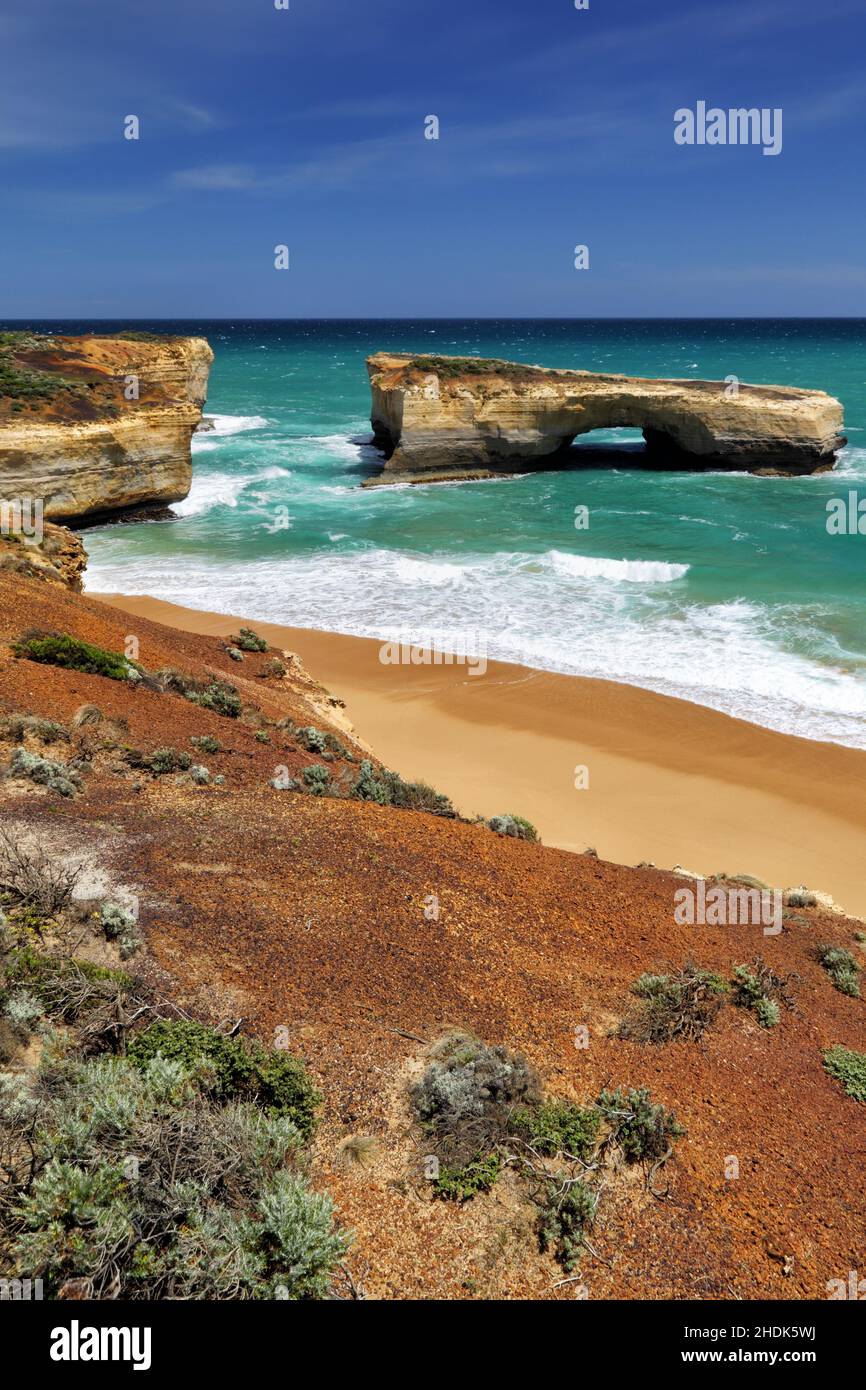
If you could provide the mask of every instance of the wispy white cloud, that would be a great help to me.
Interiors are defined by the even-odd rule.
[[[372,120],[382,118],[409,117],[418,113],[419,105],[417,98],[369,96],[356,99],[347,99],[318,104],[307,104],[287,113],[289,119],[309,121],[340,119]]]
[[[709,6],[705,3],[676,9],[670,7],[639,24],[626,19],[589,32],[577,14],[572,38],[516,58],[510,68],[515,71],[559,71],[567,68],[573,71],[577,81],[588,65],[602,58],[621,64],[647,65],[691,43],[696,54],[718,54],[730,60],[729,48],[735,46],[742,55],[743,41],[764,33],[775,39],[788,31],[863,15],[862,0],[828,0],[821,6],[820,17],[811,3],[799,6],[784,0],[765,0],[765,3]]]
[[[171,177],[171,182],[175,187],[201,191],[240,191],[252,189],[262,185],[262,179],[251,167],[238,164],[217,164],[176,171]]]
[[[167,108],[167,113],[169,120],[176,118],[190,129],[203,131],[215,129],[225,123],[216,114],[202,106],[185,101],[169,101]]]
[[[23,92],[6,83],[0,94],[0,150],[46,152],[84,148],[90,145],[114,142],[121,138],[124,117],[128,114],[140,115],[143,129],[164,134],[180,131],[206,133],[224,124],[216,115],[202,107],[154,93],[136,97],[123,90],[108,94],[98,101],[90,101],[85,97],[65,98],[60,91],[53,94]]]
[[[154,189],[133,192],[123,191],[90,192],[67,189],[17,189],[3,199],[6,205],[20,213],[35,214],[55,221],[64,218],[100,222],[109,217],[134,216],[150,210],[166,201],[166,192]]]
[[[416,111],[411,122],[404,121],[394,135],[326,144],[307,158],[283,165],[217,164],[177,170],[169,180],[175,188],[204,192],[340,191],[381,176],[398,185],[417,178],[429,183],[533,176],[549,169],[584,168],[608,162],[611,152],[610,141],[646,126],[645,116],[624,112],[608,114],[561,113],[535,114],[482,123],[444,117],[439,141],[424,140],[422,118]]]
[[[841,123],[861,115],[866,107],[866,80],[861,74],[849,81],[844,81],[829,90],[818,95],[792,111],[789,125],[818,126]]]

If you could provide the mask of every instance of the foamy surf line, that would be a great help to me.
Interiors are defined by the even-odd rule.
[[[691,567],[687,564],[595,557],[578,555],[552,550],[547,558],[556,572],[566,577],[607,579],[616,582],[639,583],[664,583],[683,578]]]
[[[538,555],[511,553],[462,563],[436,558],[397,555],[394,562],[397,575],[400,580],[438,587],[447,584],[456,584],[467,578],[498,568],[513,569],[528,574],[548,572],[564,580],[596,580],[635,584],[663,584],[683,578],[691,568],[688,564],[622,559],[571,554],[554,549]]]
[[[291,477],[291,471],[276,465],[271,465],[252,474],[228,473],[196,474],[193,479],[189,494],[182,501],[170,504],[174,515],[182,518],[203,515],[216,507],[223,506],[236,509],[244,492],[256,484]]]
[[[689,567],[660,561],[627,561],[565,555],[582,572],[563,575],[561,553],[496,555],[456,561],[381,550],[328,552],[234,565],[162,570],[159,597],[185,606],[301,628],[388,641],[408,633],[468,629],[483,635],[488,658],[564,675],[603,679],[682,699],[778,732],[866,749],[866,686],[858,675],[785,648],[789,634],[784,615],[743,600],[704,605],[690,601],[681,582]],[[142,594],[152,586],[152,570],[141,564],[94,562],[87,576],[90,592]]]
[[[211,438],[227,437],[248,431],[267,427],[270,423],[267,418],[260,416],[248,416],[224,414],[213,412],[207,412],[203,417],[203,421],[210,427],[195,432],[193,436],[194,444],[204,439]]]

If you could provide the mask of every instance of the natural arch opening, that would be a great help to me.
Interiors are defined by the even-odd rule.
[[[594,468],[605,467],[632,468],[647,467],[650,462],[650,453],[644,431],[639,426],[625,425],[621,426],[611,425],[596,427],[581,433],[563,442],[562,453],[566,466]]]

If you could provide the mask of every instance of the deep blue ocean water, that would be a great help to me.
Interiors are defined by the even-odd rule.
[[[486,635],[489,655],[560,671],[605,677],[684,697],[781,730],[866,747],[866,536],[827,534],[826,501],[866,487],[866,321],[790,320],[414,321],[304,321],[36,324],[65,332],[131,327],[207,335],[216,355],[205,414],[216,417],[216,431],[194,437],[194,487],[173,521],[93,528],[86,533],[89,590],[150,594],[188,605],[290,624],[380,637],[468,628]],[[834,473],[794,480],[716,473],[650,472],[623,466],[542,473],[489,482],[361,490],[378,457],[369,446],[369,393],[364,358],[381,349],[495,356],[544,365],[640,375],[725,379],[825,389],[843,401],[849,443]],[[637,432],[608,430],[583,440],[629,441]],[[574,511],[581,504],[591,509],[588,530],[575,530]]]

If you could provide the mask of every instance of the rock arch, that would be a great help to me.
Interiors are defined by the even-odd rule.
[[[582,435],[601,428],[640,428],[647,442],[648,454],[663,466],[775,471],[796,474],[830,468],[843,444],[841,403],[823,392],[775,386],[756,386],[735,382],[651,379],[532,367],[503,361],[380,353],[369,358],[374,438],[385,454],[383,473],[369,483],[479,477],[534,468],[563,466],[569,446]]]

